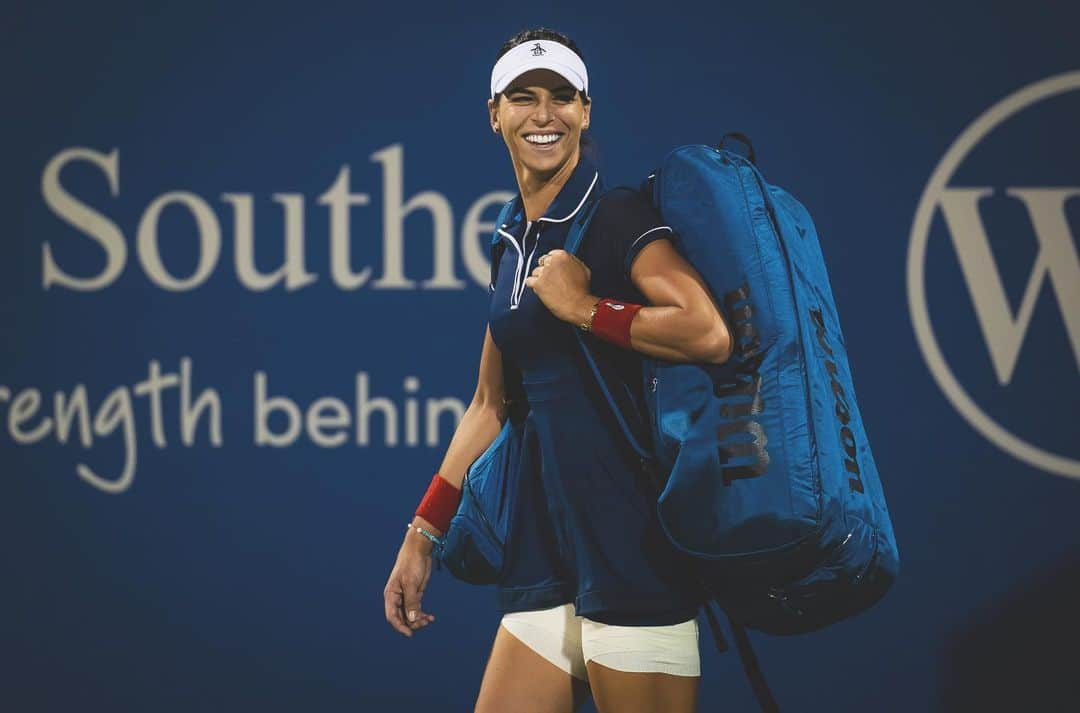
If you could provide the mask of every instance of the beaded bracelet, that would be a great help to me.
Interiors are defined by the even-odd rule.
[[[429,540],[433,543],[433,550],[435,565],[437,570],[441,570],[442,559],[440,555],[442,549],[445,545],[445,539],[437,536],[421,527],[413,525],[411,522],[407,524],[407,531],[414,530]]]
[[[414,530],[429,540],[437,547],[443,547],[445,544],[445,538],[441,538],[419,526],[413,525],[411,522],[407,524],[407,530],[411,529]]]

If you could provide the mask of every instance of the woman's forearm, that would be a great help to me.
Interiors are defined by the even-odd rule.
[[[498,434],[507,415],[506,405],[494,405],[474,399],[467,408],[453,435],[439,469],[439,478],[447,481],[456,488],[461,489],[466,471],[473,461],[486,450]],[[443,524],[433,523],[419,515],[414,515],[412,523],[438,535],[444,535]],[[406,540],[425,552],[430,552],[432,543],[417,533],[413,538],[408,535],[414,532],[411,528],[407,533]]]
[[[498,435],[507,416],[506,405],[482,402],[474,400],[467,408],[453,435],[438,471],[441,477],[460,489],[464,478],[464,474],[473,461],[483,453]]]
[[[730,339],[727,329],[715,308],[709,304],[695,308],[675,306],[643,306],[636,314],[630,324],[631,345],[634,350],[650,356],[676,362],[697,362],[722,363],[730,356]],[[578,325],[588,319],[593,305],[601,298],[586,294],[571,321]]]

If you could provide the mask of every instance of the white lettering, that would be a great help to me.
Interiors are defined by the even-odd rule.
[[[56,424],[56,435],[59,443],[64,444],[68,442],[71,425],[76,415],[78,416],[80,442],[84,448],[89,448],[92,444],[88,399],[86,388],[81,384],[74,389],[70,399],[64,393],[59,391],[54,394],[54,413]]]
[[[204,409],[210,409],[210,419],[208,427],[211,445],[219,447],[223,444],[222,433],[222,412],[220,395],[212,388],[203,389],[193,406],[191,400],[191,380],[192,361],[190,357],[184,357],[180,359],[181,369],[180,379],[181,401],[181,440],[186,447],[193,445],[200,415]]]
[[[27,432],[22,429],[22,424],[34,417],[41,404],[41,395],[39,390],[31,388],[20,392],[13,401],[9,414],[9,430],[15,442],[25,445],[36,443],[46,437],[52,429],[52,419],[46,417],[33,429]]]
[[[42,177],[42,193],[47,206],[60,218],[99,243],[105,251],[106,261],[105,267],[97,276],[88,278],[77,278],[61,270],[54,261],[51,245],[46,241],[43,245],[43,266],[42,285],[45,290],[55,283],[74,290],[90,291],[103,289],[112,283],[123,270],[127,257],[127,247],[121,229],[106,217],[75,198],[61,186],[59,176],[62,169],[69,162],[79,160],[90,162],[102,169],[108,179],[110,194],[114,197],[119,196],[118,167],[118,148],[107,155],[85,148],[72,148],[60,152],[46,164]]]
[[[383,194],[382,275],[371,283],[374,289],[464,289],[468,284],[455,275],[455,239],[452,207],[444,195],[434,190],[422,191],[405,200],[403,145],[393,144],[371,154],[370,160],[381,165]],[[204,198],[192,192],[176,190],[157,195],[145,208],[136,227],[135,251],[142,269],[153,285],[172,292],[192,291],[203,285],[218,266],[223,241],[219,217]],[[76,277],[60,269],[54,257],[54,246],[46,241],[42,247],[42,284],[45,289],[56,284],[78,291],[102,290],[113,284],[126,267],[128,248],[123,230],[101,213],[73,197],[59,182],[63,166],[75,161],[89,162],[105,173],[112,197],[120,196],[118,148],[106,155],[83,147],[60,151],[47,164],[42,175],[42,196],[53,213],[100,244],[106,256],[104,269],[92,277]],[[259,271],[255,251],[254,198],[250,193],[221,193],[221,200],[232,208],[234,240],[233,266],[239,283],[249,290],[259,292],[282,286],[290,293],[317,282],[318,275],[306,269],[305,197],[297,193],[276,193],[271,197],[283,207],[284,257],[272,272]],[[352,271],[351,209],[371,203],[369,194],[351,191],[351,169],[346,163],[317,202],[329,208],[330,274],[336,287],[350,291],[366,286],[373,276],[371,266]],[[462,255],[467,274],[479,285],[487,286],[489,273],[487,237],[495,226],[482,215],[514,196],[508,191],[491,191],[470,204],[461,227]],[[174,205],[187,209],[195,224],[196,268],[184,278],[169,271],[162,260],[159,232],[162,212]],[[426,211],[431,217],[432,276],[419,283],[405,276],[405,222],[414,213]]]
[[[308,409],[306,420],[309,438],[317,445],[324,447],[334,447],[342,445],[347,440],[348,436],[346,432],[349,426],[349,413],[345,404],[339,399],[332,397],[323,397],[316,400]],[[323,431],[326,427],[338,429],[335,433],[329,434]]]
[[[254,219],[253,200],[251,194],[227,193],[222,195],[222,199],[233,206],[235,242],[234,265],[239,282],[252,291],[264,291],[284,281],[286,290],[292,292],[316,281],[317,275],[305,271],[304,200],[300,194],[273,194],[273,200],[282,204],[285,224],[285,237],[284,260],[280,267],[270,274],[261,273],[257,268],[255,256],[253,223]]]
[[[1013,188],[1006,192],[1024,202],[1039,243],[1039,250],[1018,309],[1014,317],[978,208],[979,202],[993,193],[992,188],[948,188],[943,191],[941,205],[983,336],[986,342],[999,383],[1004,386],[1010,383],[1043,281],[1048,275],[1065,323],[1077,364],[1080,369],[1080,261],[1065,217],[1065,201],[1080,194],[1080,188]]]
[[[165,388],[178,386],[179,378],[175,373],[161,375],[159,361],[151,360],[149,366],[149,375],[147,379],[134,385],[133,390],[136,396],[148,395],[150,404],[152,438],[156,447],[160,449],[166,447],[167,443],[164,433],[161,393]]]
[[[372,270],[368,265],[357,273],[351,271],[351,207],[367,205],[370,201],[370,195],[362,193],[351,193],[350,184],[350,168],[346,164],[340,171],[334,183],[318,200],[318,204],[329,206],[330,218],[330,239],[331,275],[335,285],[343,289],[353,290],[362,287],[370,277]]]
[[[426,424],[426,445],[434,447],[440,443],[439,419],[442,413],[449,412],[455,417],[449,430],[452,435],[465,414],[466,406],[461,400],[454,398],[444,398],[442,399],[428,399],[426,413],[427,417]]]
[[[426,191],[416,194],[403,205],[403,150],[401,144],[394,144],[371,155],[372,160],[383,163],[383,196],[384,210],[383,275],[373,283],[377,288],[404,289],[415,288],[415,282],[404,277],[404,219],[414,210],[424,208],[431,212],[433,223],[434,276],[422,283],[422,288],[459,289],[464,287],[465,283],[454,276],[453,263],[453,221],[451,208],[446,198],[436,191]]]
[[[300,409],[290,398],[280,396],[267,399],[267,374],[258,370],[255,374],[255,404],[254,408],[255,426],[255,445],[260,446],[284,447],[294,443],[300,432]],[[288,425],[284,433],[272,433],[267,423],[269,415],[274,411],[283,411],[288,419]]]
[[[94,434],[100,437],[109,437],[120,423],[123,427],[124,462],[121,474],[116,480],[109,480],[97,474],[89,467],[81,463],[76,465],[77,475],[98,489],[111,494],[118,494],[128,489],[133,481],[136,464],[136,444],[134,418],[130,396],[126,387],[117,387],[108,396],[94,418]]]
[[[356,409],[356,438],[359,445],[366,446],[370,443],[369,430],[369,421],[371,410],[381,410],[384,416],[385,436],[385,445],[392,446],[397,445],[397,410],[393,402],[388,398],[384,397],[368,398],[368,374],[364,372],[358,372],[355,379]]]
[[[137,236],[137,254],[145,272],[152,282],[166,290],[178,292],[191,290],[201,285],[209,276],[217,264],[221,243],[220,227],[213,211],[202,198],[192,193],[181,191],[173,191],[157,197],[145,210],[139,224]],[[186,207],[195,219],[200,248],[198,264],[194,273],[187,279],[177,279],[168,272],[161,260],[158,244],[157,228],[160,215],[167,206],[174,203]]]

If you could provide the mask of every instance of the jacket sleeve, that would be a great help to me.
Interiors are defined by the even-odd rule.
[[[672,229],[663,222],[658,212],[644,193],[628,188],[620,188],[612,191],[604,200],[604,223],[609,233],[607,243],[611,252],[606,256],[615,274],[619,274],[627,283],[631,283],[630,276],[631,266],[637,256],[645,246],[657,240],[672,237]]]

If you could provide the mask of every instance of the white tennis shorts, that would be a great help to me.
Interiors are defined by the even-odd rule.
[[[683,676],[700,676],[699,633],[696,618],[673,625],[651,626],[619,626],[600,623],[575,615],[573,604],[568,603],[553,608],[504,614],[501,625],[536,653],[576,678],[587,680],[586,662],[591,660],[615,670],[630,672],[657,672]]]

